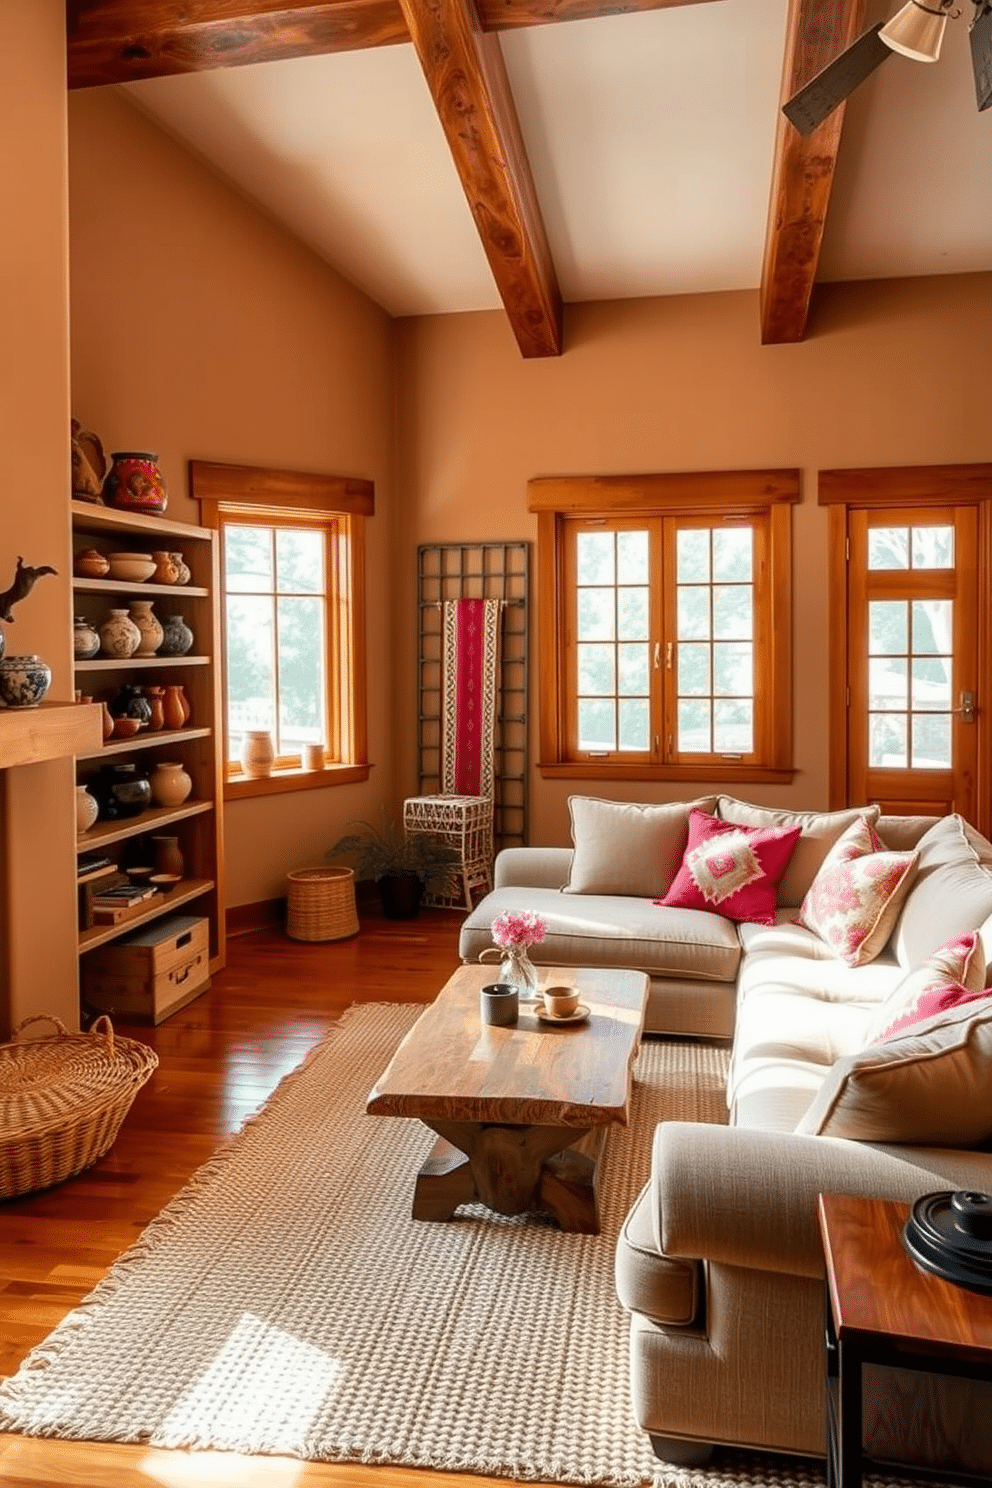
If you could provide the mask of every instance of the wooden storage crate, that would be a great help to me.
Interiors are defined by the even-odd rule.
[[[209,985],[209,921],[206,917],[170,916],[112,943],[94,949],[83,958],[82,991],[88,1005],[120,1016],[159,1023],[202,993]]]

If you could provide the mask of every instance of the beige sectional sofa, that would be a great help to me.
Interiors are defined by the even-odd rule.
[[[803,834],[780,885],[775,925],[739,924],[707,911],[659,906],[686,840],[672,824],[685,809],[572,800],[574,849],[509,849],[497,857],[494,891],[467,917],[460,936],[463,960],[492,944],[488,925],[502,909],[530,909],[547,917],[548,935],[533,957],[548,964],[615,965],[644,969],[651,977],[648,1032],[732,1039],[727,1126],[666,1122],[655,1131],[651,1176],[625,1223],[617,1254],[617,1295],[631,1316],[632,1397],[635,1414],[665,1461],[702,1461],[714,1443],[816,1455],[824,1454],[823,1263],[816,1221],[817,1194],[827,1191],[909,1200],[938,1189],[992,1189],[992,996],[931,1018],[883,1044],[869,1039],[882,1003],[940,947],[969,931],[980,931],[976,952],[989,967],[978,986],[992,982],[992,844],[959,818],[876,817],[874,829],[886,848],[919,853],[884,948],[864,965],[850,966],[795,916],[825,858],[858,813],[789,814],[718,796],[694,804],[730,822],[803,826]],[[992,1430],[976,1431],[971,1385],[880,1371],[866,1415],[866,1445],[881,1459],[992,1473]]]

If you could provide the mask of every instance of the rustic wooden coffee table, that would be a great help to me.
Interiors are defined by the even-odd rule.
[[[646,974],[625,970],[540,967],[541,986],[555,982],[573,984],[592,1014],[587,1021],[554,1026],[540,1020],[533,1004],[522,1004],[518,1024],[508,1028],[483,1025],[479,1009],[480,988],[493,980],[493,967],[463,965],[455,972],[406,1037],[368,1098],[367,1109],[372,1114],[418,1118],[439,1136],[416,1180],[412,1212],[415,1219],[448,1220],[459,1205],[480,1201],[499,1214],[515,1215],[536,1210],[550,1211],[565,1231],[599,1233],[597,1190],[599,1158],[609,1125],[628,1122],[633,1063],[640,1041],[649,984]]]

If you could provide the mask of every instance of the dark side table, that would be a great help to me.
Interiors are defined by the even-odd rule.
[[[864,1467],[873,1467],[863,1454],[863,1366],[870,1363],[992,1381],[992,1298],[952,1284],[918,1266],[904,1249],[901,1232],[911,1209],[908,1204],[832,1194],[819,1195],[819,1220],[827,1274],[826,1335],[827,1363],[827,1488],[861,1488]],[[989,1481],[939,1470],[940,1480],[970,1483]]]

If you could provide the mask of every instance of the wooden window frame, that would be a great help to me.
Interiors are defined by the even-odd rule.
[[[917,508],[976,505],[978,512],[978,593],[987,595],[992,578],[992,464],[952,465],[833,469],[818,472],[818,505],[828,508],[828,561],[829,797],[832,810],[846,804],[848,772],[848,732],[847,703],[849,635],[847,613],[849,512],[853,509]],[[979,728],[992,700],[992,645],[987,626],[978,626]],[[979,766],[976,787],[978,829],[988,830],[992,808],[992,771],[986,757],[988,751],[979,746]]]
[[[545,778],[682,781],[709,783],[790,783],[793,777],[791,506],[801,499],[800,471],[789,469],[607,476],[541,477],[528,482],[528,509],[538,516],[538,576],[540,739],[539,771]],[[578,760],[568,757],[569,715],[572,700],[564,684],[569,593],[565,580],[568,519],[577,515],[609,521],[630,517],[661,520],[665,517],[759,519],[767,522],[767,619],[761,623],[764,655],[756,658],[755,695],[764,723],[755,722],[759,759],[740,763],[719,756],[707,764],[696,759],[677,763]]]
[[[200,507],[202,525],[221,533],[228,522],[248,522],[272,527],[305,526],[320,528],[327,534],[329,565],[326,594],[328,603],[327,698],[335,736],[326,742],[334,759],[319,771],[304,771],[300,765],[276,765],[271,777],[248,780],[228,758],[226,640],[219,659],[222,683],[226,800],[365,781],[372,770],[367,757],[367,690],[365,616],[365,518],[374,514],[374,483],[363,479],[198,461],[189,462],[189,491]],[[220,600],[225,605],[226,595],[221,584]]]

